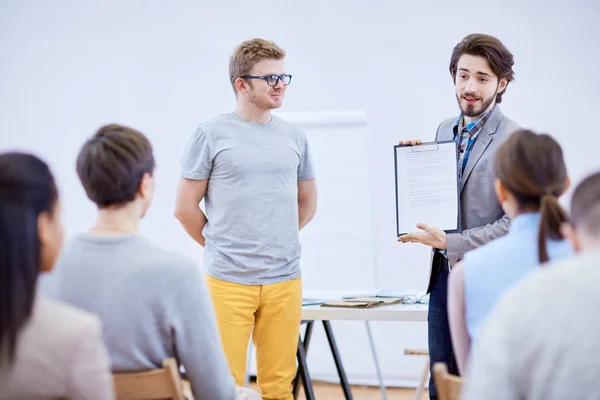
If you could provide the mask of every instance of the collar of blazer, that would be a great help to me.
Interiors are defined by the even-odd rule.
[[[460,184],[460,189],[461,193],[475,166],[493,139],[493,135],[496,131],[500,123],[504,116],[497,104],[495,106],[486,122],[479,133],[471,152],[469,159],[464,171]]]

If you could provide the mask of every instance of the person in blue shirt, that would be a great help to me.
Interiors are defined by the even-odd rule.
[[[561,147],[551,136],[543,134],[539,135],[527,130],[519,130],[511,135],[497,150],[494,157],[495,190],[500,204],[512,221],[508,234],[467,253],[464,259],[453,268],[449,278],[448,299],[448,311],[451,336],[460,373],[465,372],[472,341],[476,340],[479,329],[496,302],[510,287],[549,260],[560,259],[572,254],[572,249],[561,233],[561,225],[567,221],[567,215],[558,202],[558,197],[565,192],[569,185],[569,181]]]

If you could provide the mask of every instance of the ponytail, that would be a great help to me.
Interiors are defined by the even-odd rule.
[[[549,261],[546,243],[548,239],[558,240],[563,239],[560,229],[562,224],[567,221],[567,215],[566,213],[559,203],[557,197],[551,193],[542,194],[540,201],[540,220],[538,236],[538,252],[539,262],[542,263]]]

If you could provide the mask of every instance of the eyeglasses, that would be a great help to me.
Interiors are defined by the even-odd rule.
[[[429,296],[430,295],[426,294],[422,296],[409,295],[405,296],[404,296],[402,300],[402,304],[416,304],[414,303],[423,304],[428,304],[429,302]]]
[[[283,75],[277,75],[259,76],[255,76],[245,75],[240,78],[247,79],[262,79],[266,81],[268,86],[272,87],[277,86],[280,80],[283,84],[285,86],[289,85],[293,75],[285,74]]]

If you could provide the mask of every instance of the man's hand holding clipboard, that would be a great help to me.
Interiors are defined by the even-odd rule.
[[[425,223],[421,221],[415,224],[416,228],[420,231],[405,232],[401,232],[400,222],[398,222],[398,241],[404,243],[409,243],[414,242],[423,244],[434,248],[443,249],[447,249],[446,238],[446,232],[442,229],[436,226]],[[405,187],[398,183],[399,176],[402,169],[407,165],[398,160],[398,153],[396,153],[396,158],[397,196],[399,190],[410,191],[413,193],[411,186],[416,184],[412,183],[408,184]],[[399,142],[399,146],[403,147],[412,146],[419,146],[423,144],[421,140],[408,140]],[[400,206],[397,198],[397,218],[400,219]],[[420,202],[411,199],[413,205]],[[426,145],[422,148],[425,150]],[[426,159],[425,163],[429,162]],[[414,167],[418,169],[421,167]],[[428,217],[426,215],[423,219]],[[434,143],[431,145],[437,145]],[[420,206],[417,204],[417,208]]]

